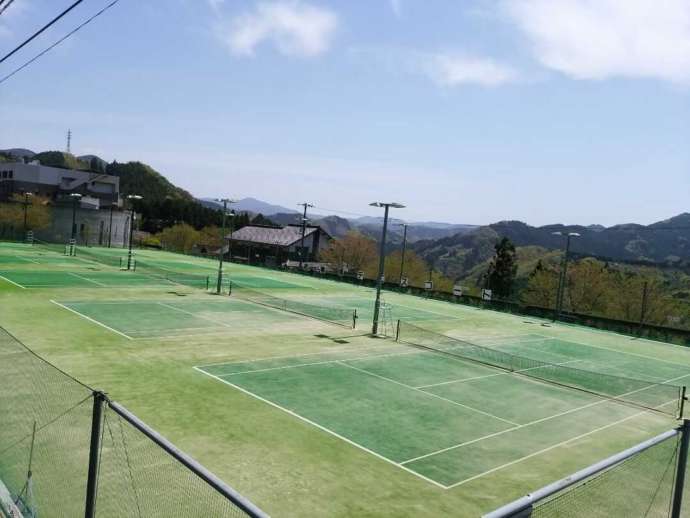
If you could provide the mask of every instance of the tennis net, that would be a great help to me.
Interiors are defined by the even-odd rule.
[[[67,255],[68,244],[63,243],[50,243],[33,237],[32,242],[32,246],[33,246],[40,250],[45,251],[56,253],[63,255]]]
[[[104,253],[96,251],[94,249],[83,247],[76,247],[75,255],[106,265],[115,267],[122,268],[123,257]]]
[[[397,340],[402,343],[486,365],[545,382],[582,391],[604,398],[681,418],[683,413],[684,387],[670,384],[611,375],[542,361],[512,354],[496,349],[478,345],[425,329],[403,321],[398,321]]]
[[[316,305],[277,297],[245,287],[233,281],[231,284],[231,294],[235,295],[239,298],[255,303],[321,320],[348,328],[354,329],[356,325],[357,314],[355,309],[349,309]]]
[[[196,288],[209,289],[210,280],[208,275],[196,274],[175,271],[137,260],[134,263],[134,271],[140,272],[155,278],[162,279],[174,283]]]

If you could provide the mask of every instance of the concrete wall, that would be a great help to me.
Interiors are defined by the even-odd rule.
[[[108,234],[110,226],[110,209],[94,210],[78,209],[76,213],[77,238],[78,244],[108,246]],[[68,207],[52,207],[52,221],[49,227],[35,231],[35,236],[40,239],[52,242],[68,242],[71,236],[72,228],[72,209]],[[129,232],[129,212],[113,211],[112,228],[112,247],[121,247],[126,246]]]

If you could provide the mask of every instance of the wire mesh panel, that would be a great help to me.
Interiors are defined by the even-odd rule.
[[[356,310],[334,307],[324,306],[320,306],[293,300],[276,297],[265,293],[250,289],[232,282],[232,294],[238,297],[248,301],[282,310],[307,316],[349,328],[354,328],[356,325]]]
[[[35,355],[0,327],[0,478],[26,516],[40,516],[71,517],[83,515],[91,422],[92,394],[90,390]]]
[[[145,262],[138,260],[135,263],[135,269],[137,272],[144,273],[152,277],[187,286],[189,287],[207,289],[209,288],[210,279],[208,275],[197,274],[182,272],[178,272]]]
[[[682,432],[678,430],[672,430],[623,452],[550,485],[484,516],[488,518],[602,518],[616,517],[637,518],[667,518],[671,516],[684,516],[688,514],[673,514],[674,498],[680,470],[684,469],[684,463],[680,463]]]
[[[68,245],[64,243],[52,243],[40,240],[34,237],[31,242],[33,247],[40,250],[65,255],[67,255],[68,251]]]
[[[497,349],[481,346],[422,328],[399,320],[398,331],[398,338],[400,342],[495,367],[550,383],[590,393],[605,398],[622,402],[650,410],[678,417],[682,412],[683,395],[684,391],[682,387],[674,385],[605,374],[541,361],[508,353]]]
[[[532,513],[533,518],[609,518],[615,516],[630,518],[667,518],[671,509],[675,476],[675,471],[679,442],[677,436],[642,452],[579,485],[536,505]]]
[[[0,327],[0,517],[18,510],[24,518],[48,517],[69,518],[80,516],[111,518],[126,516],[139,517],[267,517],[261,511],[191,458],[180,451],[122,407],[111,401],[102,393],[94,391],[39,357]],[[87,498],[87,487],[93,489],[94,499]],[[95,501],[95,513],[89,515],[90,503]],[[99,419],[96,409],[104,409],[103,417]]]
[[[175,516],[198,517],[228,517],[265,516],[261,514],[247,512],[220,493],[194,472],[108,406],[104,415],[97,506],[97,517],[113,517],[120,516],[161,518]]]
[[[76,253],[77,256],[84,258],[109,266],[120,268],[122,265],[122,257],[100,252],[86,247],[78,247]]]

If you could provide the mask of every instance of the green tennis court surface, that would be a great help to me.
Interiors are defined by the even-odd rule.
[[[660,399],[658,392],[644,390],[646,384],[685,385],[690,378],[690,352],[685,348],[587,329],[388,292],[382,294],[393,319],[493,350],[498,355],[510,355],[603,376],[634,378],[643,389],[633,402],[617,402],[605,397],[400,342],[368,336],[373,310],[373,289],[239,264],[225,264],[225,280],[259,292],[258,301],[287,300],[292,308],[357,311],[357,330],[347,329],[243,298],[237,293],[214,296],[217,261],[157,251],[136,250],[137,271],[120,270],[126,250],[100,248],[78,249],[76,258],[22,244],[0,243],[0,324],[62,368],[121,399],[219,475],[276,516],[352,515],[403,516],[476,516],[675,426],[676,398]],[[209,290],[203,282],[176,282],[165,275],[187,280],[210,279]]]
[[[474,362],[408,347],[392,346],[373,352],[357,352],[334,358],[329,355],[273,359],[200,366],[198,370],[259,399],[371,453],[434,484],[447,489],[459,486],[546,449],[557,447],[643,415],[650,419],[659,419],[642,409],[584,392],[531,379]],[[663,381],[690,379],[690,369],[646,362],[647,371],[652,379],[673,375]],[[576,344],[563,343],[554,345],[562,363],[606,370],[616,367],[599,365],[595,358],[576,358],[567,354]],[[678,397],[665,401],[649,397],[649,403],[662,410],[674,411],[678,404]],[[530,335],[512,340],[517,347],[530,342]],[[612,353],[611,358],[624,363],[633,361]],[[541,341],[542,346],[548,349],[549,343]]]
[[[55,304],[95,324],[129,339],[173,337],[222,333],[233,334],[246,332],[256,328],[274,325],[293,326],[296,330],[304,325],[299,317],[262,306],[236,300],[225,299],[216,301],[211,300],[195,301],[168,300],[164,301],[140,300],[112,301],[51,301]]]

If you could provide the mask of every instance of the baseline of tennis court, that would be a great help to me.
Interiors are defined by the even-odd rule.
[[[164,338],[223,333],[239,334],[254,333],[261,330],[280,328],[286,330],[302,331],[313,322],[319,326],[323,324],[290,313],[237,299],[226,298],[209,300],[149,300],[85,301],[50,301],[53,303],[93,323],[130,340]]]
[[[642,426],[674,421],[671,417],[580,391],[551,384],[473,362],[403,345],[390,345],[373,351],[351,352],[344,356],[314,355],[198,366],[196,370],[279,409],[444,489],[453,488],[538,455],[548,458],[549,452],[597,433],[603,442],[617,425],[631,421]],[[678,383],[690,379],[690,369],[666,381]],[[661,407],[675,408],[678,399],[656,403]],[[585,360],[570,358],[562,363],[575,366]]]
[[[62,271],[30,270],[6,270],[0,271],[0,281],[4,281],[19,287],[27,289],[46,288],[70,288],[81,287],[98,288],[175,286],[180,284],[189,285],[193,287],[206,288],[206,280],[186,279],[180,274],[181,281],[169,280],[161,276],[151,275],[143,273],[125,272],[106,270],[94,270],[86,268],[81,270]]]

